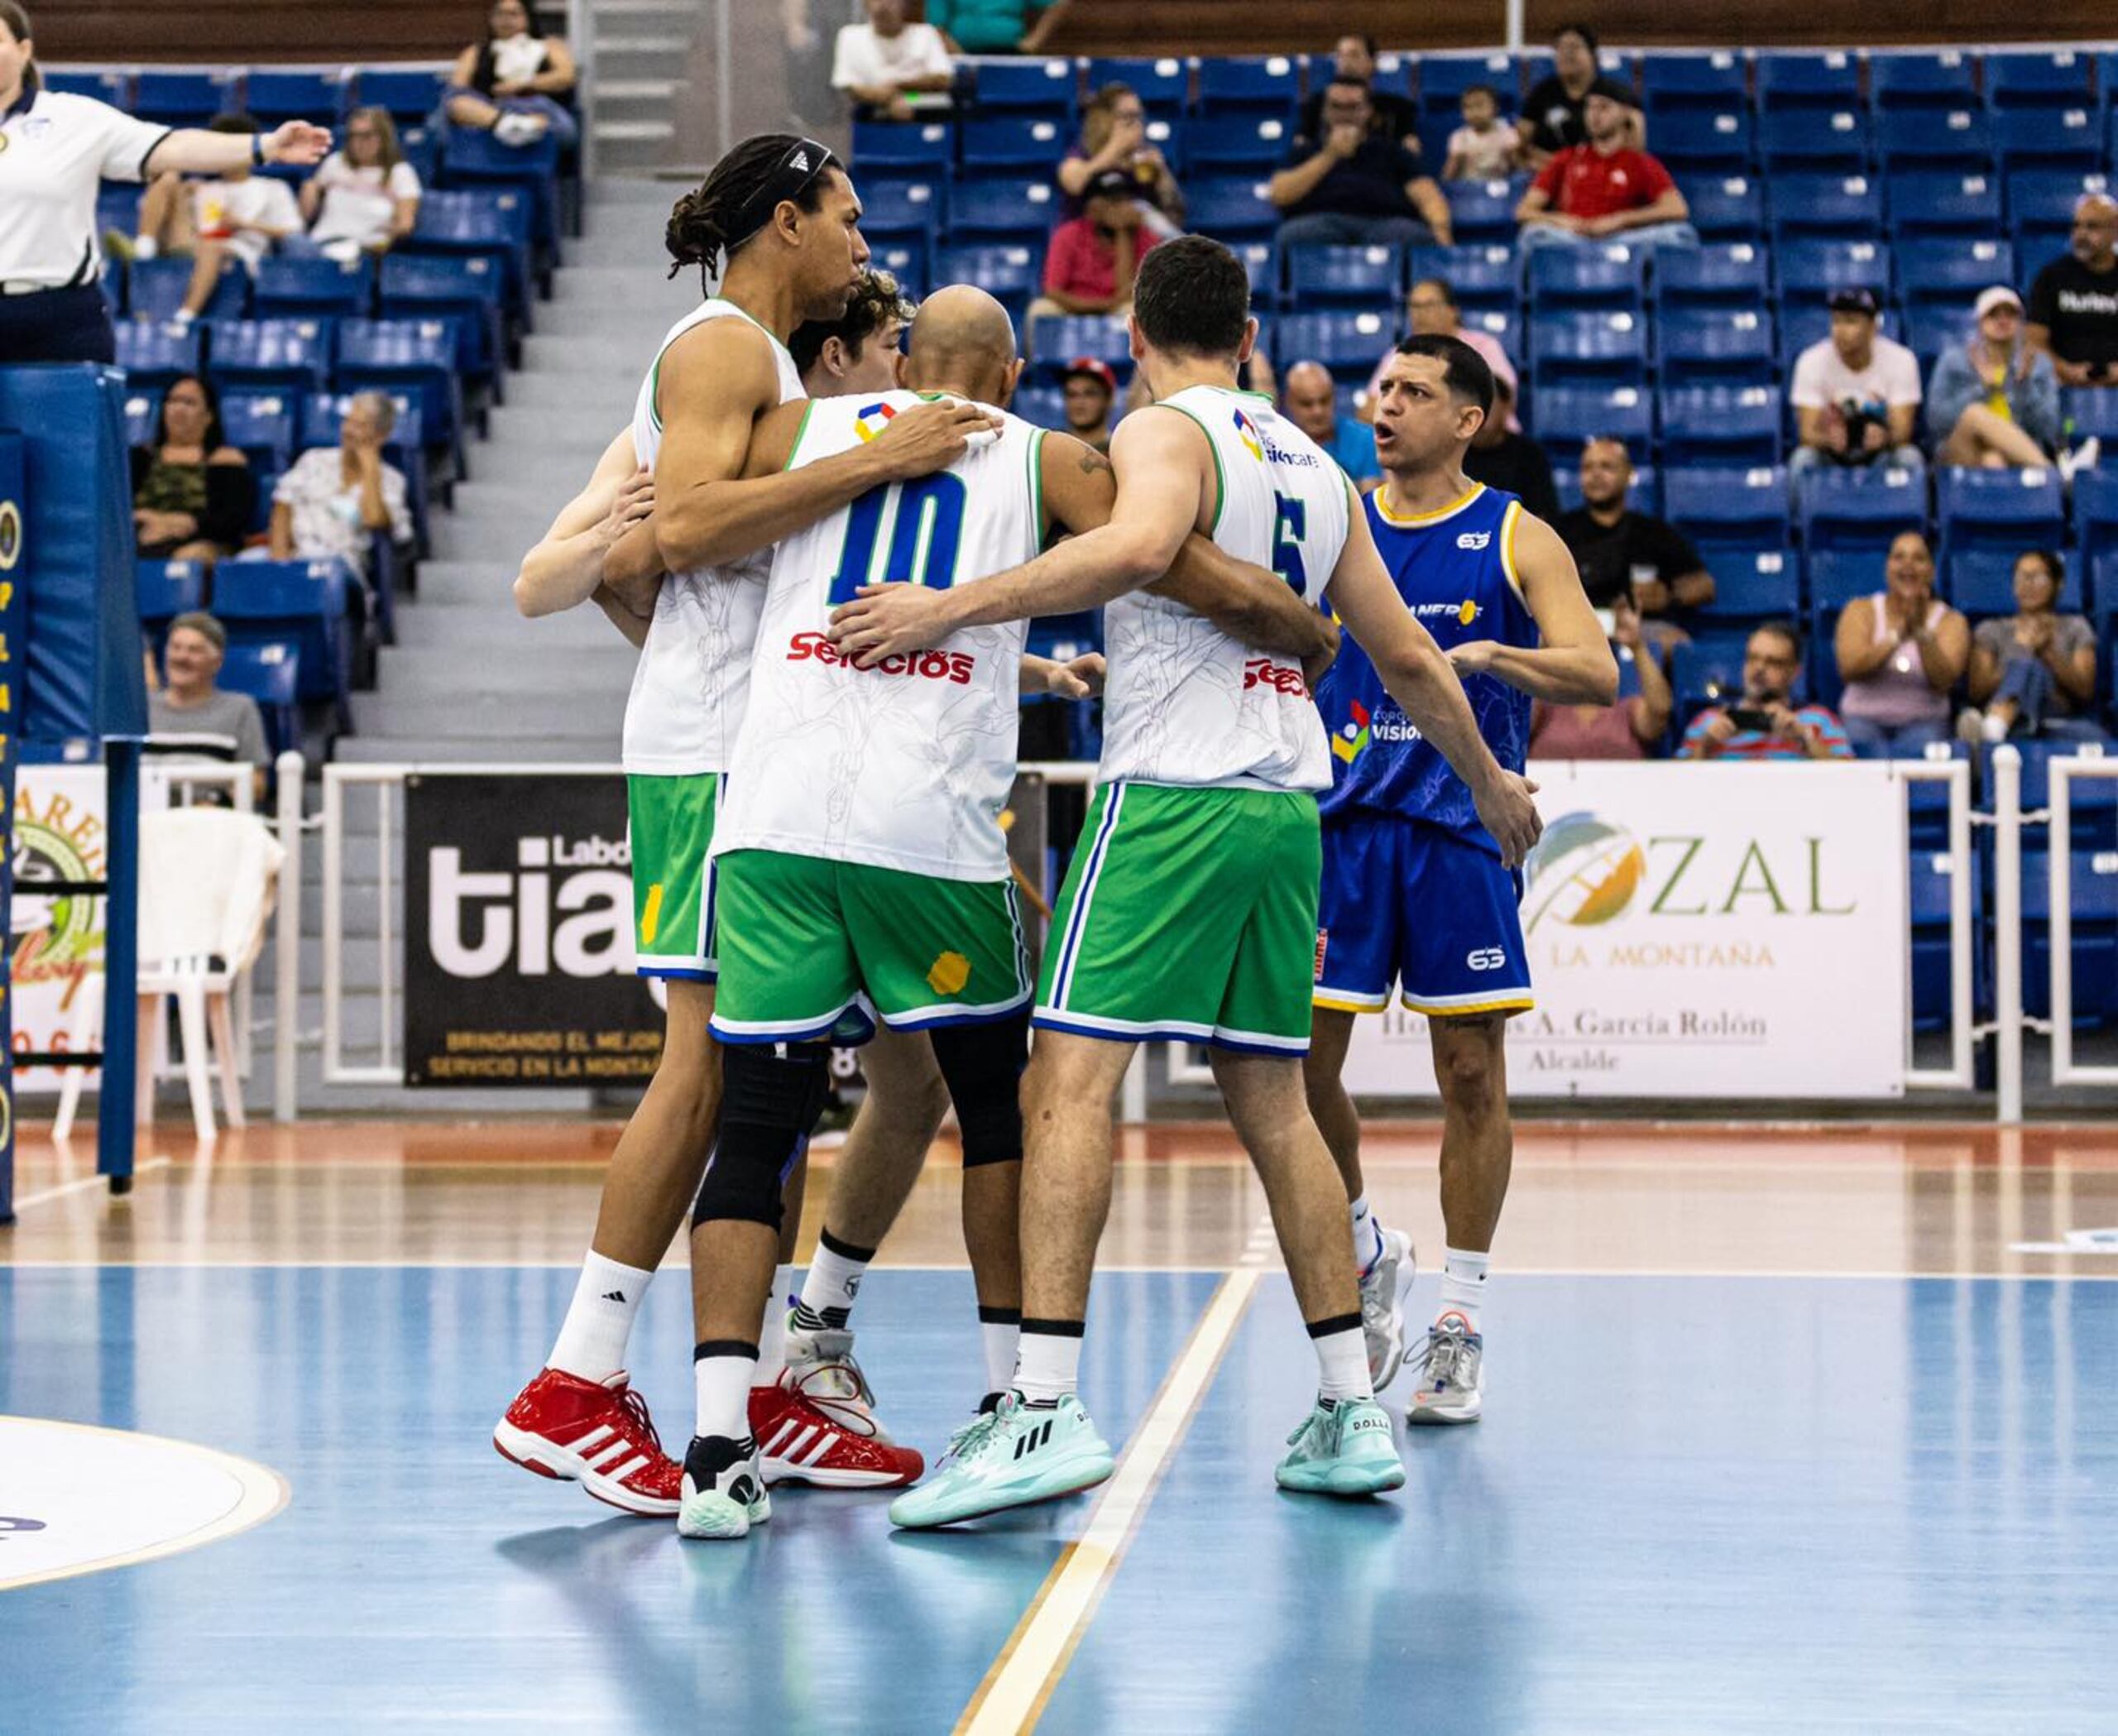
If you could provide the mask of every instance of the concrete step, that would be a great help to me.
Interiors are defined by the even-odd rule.
[[[613,765],[618,758],[619,734],[613,729],[597,739],[525,733],[511,741],[476,736],[433,736],[416,743],[416,754],[409,751],[410,745],[400,741],[349,737],[341,741],[338,758],[353,763],[393,763],[414,760],[438,765],[548,763],[568,765]]]
[[[564,645],[601,650],[611,642],[614,631],[598,611],[581,609],[530,621],[515,611],[503,587],[489,603],[471,604],[424,601],[400,617],[400,640],[448,650],[458,655],[510,659],[517,651],[549,651]],[[387,649],[381,655],[385,664],[396,653]]]
[[[534,452],[539,463],[569,473],[577,472],[584,482],[607,444],[607,436],[600,437],[584,419],[557,420],[537,407],[512,401],[491,411],[490,439],[494,448],[506,448],[510,453]],[[547,313],[540,320],[539,333],[567,336],[568,329],[552,326],[553,314],[562,311],[570,319],[583,315],[587,310],[571,306]]]
[[[466,738],[483,737],[501,745],[523,734],[618,741],[627,696],[625,689],[518,688],[512,690],[467,691],[443,696],[415,690],[356,696],[355,713],[363,739],[417,742],[432,732]]]
[[[555,419],[564,417],[581,439],[600,434],[605,444],[622,427],[629,426],[641,379],[653,362],[664,328],[635,338],[621,330],[613,338],[607,324],[597,333],[571,339],[553,338],[552,343],[572,341],[597,345],[597,358],[592,368],[569,374],[548,366],[516,376],[510,394],[510,406]],[[585,482],[594,459],[580,468],[580,482]]]
[[[506,685],[511,688],[563,688],[574,692],[627,691],[639,655],[612,631],[606,629],[607,644],[596,646],[538,645],[515,650],[500,664],[467,659],[443,647],[413,644],[395,648],[382,659],[379,693],[386,698],[405,692],[451,693]]]

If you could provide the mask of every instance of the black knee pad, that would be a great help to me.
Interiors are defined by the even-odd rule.
[[[965,1168],[1021,1160],[1023,1140],[1019,1097],[1019,1077],[1026,1064],[1028,1016],[1027,1009],[992,1023],[940,1028],[930,1033],[933,1051],[956,1111],[961,1136]]]
[[[780,1190],[802,1153],[823,1105],[828,1081],[829,1048],[821,1043],[781,1045],[730,1045],[724,1053],[721,1133],[694,1207],[694,1225],[718,1219],[755,1222],[778,1230],[783,1218]]]

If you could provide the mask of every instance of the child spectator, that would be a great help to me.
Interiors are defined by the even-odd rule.
[[[277,179],[256,175],[247,165],[187,185],[176,173],[162,175],[150,186],[141,202],[139,232],[128,247],[115,249],[137,258],[189,256],[194,261],[193,275],[174,322],[179,328],[190,324],[210,301],[224,269],[232,260],[252,273],[276,244],[304,245],[302,218],[291,189]],[[214,117],[207,130],[228,134],[257,134],[257,123],[248,115],[228,113]]]
[[[1459,101],[1464,124],[1451,133],[1442,178],[1447,180],[1489,180],[1504,179],[1514,170],[1521,154],[1521,137],[1515,122],[1501,117],[1499,93],[1489,85],[1478,84],[1466,88]]]

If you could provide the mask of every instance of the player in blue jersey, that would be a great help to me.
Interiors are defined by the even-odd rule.
[[[1473,1422],[1479,1413],[1483,1384],[1479,1301],[1512,1158],[1503,1057],[1506,1019],[1533,1004],[1517,906],[1521,884],[1478,818],[1469,789],[1386,693],[1367,656],[1349,638],[1317,693],[1334,755],[1332,789],[1321,798],[1324,850],[1311,1043],[1306,1069],[1310,1103],[1351,1195],[1368,1354],[1378,1391],[1405,1361],[1404,1302],[1414,1270],[1410,1240],[1379,1225],[1368,1206],[1359,1162],[1359,1119],[1339,1078],[1357,1013],[1382,1011],[1395,982],[1406,1005],[1428,1016],[1445,1115],[1440,1181],[1447,1240],[1440,1312],[1428,1334],[1421,1385],[1406,1412],[1411,1422]],[[1514,496],[1466,479],[1463,457],[1493,404],[1493,378],[1483,358],[1458,338],[1416,335],[1401,344],[1380,384],[1374,433],[1383,483],[1364,503],[1376,544],[1407,607],[1457,667],[1485,740],[1503,767],[1520,773],[1526,758],[1531,702],[1611,704],[1617,695],[1617,668],[1564,543]]]

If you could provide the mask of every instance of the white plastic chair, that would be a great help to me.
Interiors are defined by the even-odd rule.
[[[201,1141],[216,1137],[208,1055],[218,1063],[224,1111],[231,1127],[245,1125],[229,1007],[229,995],[261,950],[284,852],[266,823],[252,813],[201,807],[141,813],[139,864],[137,1120],[151,1121],[155,1056],[166,998],[176,1003],[194,1125]],[[74,1040],[84,1043],[102,1021],[104,980],[99,974],[86,984]],[[74,1068],[65,1077],[52,1133],[55,1139],[69,1134],[86,1069]]]

